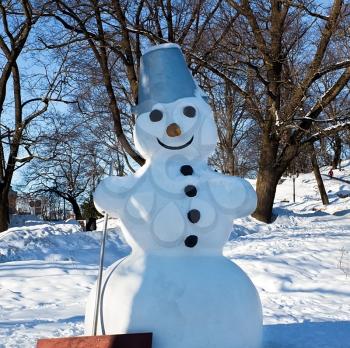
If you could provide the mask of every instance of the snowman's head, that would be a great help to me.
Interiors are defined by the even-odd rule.
[[[179,46],[174,44],[164,44],[153,47],[144,53],[141,59],[138,98],[138,104],[135,109],[137,116],[134,134],[135,147],[145,159],[166,158],[176,155],[182,155],[190,159],[206,159],[215,148],[217,137],[216,128],[211,109],[203,97],[203,93],[194,80],[187,66],[183,55]]]
[[[171,103],[156,103],[149,112],[140,114],[137,118],[134,133],[134,140],[136,148],[141,154],[146,159],[156,158],[160,157],[167,158],[174,155],[183,155],[190,159],[205,159],[214,151],[217,140],[217,136],[216,127],[210,106],[200,97],[181,98]]]

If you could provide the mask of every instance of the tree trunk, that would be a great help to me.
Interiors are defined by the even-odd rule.
[[[8,229],[9,225],[9,214],[8,195],[8,190],[5,188],[0,188],[0,233],[5,231]]]
[[[335,137],[334,154],[333,160],[332,163],[332,169],[337,169],[338,167],[341,156],[341,148],[342,144],[341,139],[339,135],[336,135]]]
[[[256,209],[252,216],[261,221],[267,223],[271,223],[273,219],[273,205],[275,197],[276,189],[279,180],[283,172],[277,171],[275,166],[277,154],[277,149],[278,143],[270,139],[266,133],[263,137],[262,148],[260,157],[258,174],[257,178],[256,191],[258,200]]]
[[[317,160],[315,149],[313,144],[310,145],[311,151],[311,161],[313,170],[318,187],[321,198],[324,205],[328,205],[329,201],[328,196],[325,189],[322,177],[320,172],[319,167]]]
[[[235,160],[234,151],[232,147],[226,147],[223,149],[224,155],[224,173],[229,175],[233,176],[236,174],[235,171]]]
[[[74,199],[70,199],[69,202],[71,203],[75,217],[76,220],[83,220],[83,219],[80,208],[76,200],[73,198]]]
[[[259,171],[257,179],[256,191],[258,199],[257,207],[252,216],[261,221],[267,223],[271,223],[273,219],[273,205],[275,197],[277,184],[279,179],[274,171],[270,170]]]

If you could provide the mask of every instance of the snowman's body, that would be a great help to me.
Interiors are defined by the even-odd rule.
[[[146,160],[146,164],[132,176],[106,178],[98,187],[94,195],[95,203],[99,209],[120,218],[123,232],[133,251],[129,257],[112,265],[104,276],[99,322],[99,333],[113,334],[152,331],[154,336],[153,348],[257,348],[260,344],[262,323],[261,304],[254,285],[241,269],[222,255],[222,249],[232,228],[232,219],[247,215],[254,210],[256,202],[255,193],[248,182],[240,178],[224,176],[209,169],[206,163],[208,155],[215,146],[217,135],[210,107],[202,98],[190,97],[177,100],[171,103],[160,103],[153,105],[151,111],[143,113],[137,118],[134,135],[135,145]],[[95,299],[93,289],[88,303],[86,315],[86,333],[91,334]]]
[[[255,288],[244,272],[236,265],[222,256],[192,256],[170,257],[149,254],[141,256],[135,256],[124,259],[120,264],[111,266],[107,275],[103,294],[101,323],[104,327],[106,334],[153,332],[153,348],[237,348],[255,348],[260,346],[261,332],[261,307]],[[91,324],[93,312],[93,301],[91,298],[87,319]],[[91,326],[88,325],[86,334],[91,334]]]

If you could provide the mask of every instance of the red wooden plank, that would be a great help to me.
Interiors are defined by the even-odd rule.
[[[38,340],[37,344],[37,348],[152,348],[152,333],[141,333],[137,334],[108,335],[102,336],[88,336],[74,337],[62,338],[42,339]]]

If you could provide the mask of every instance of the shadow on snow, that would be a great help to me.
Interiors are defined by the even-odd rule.
[[[350,348],[350,321],[335,321],[333,322],[309,322],[285,324],[268,325],[264,325],[264,341],[263,348]]]

